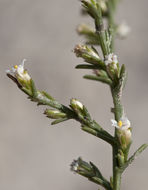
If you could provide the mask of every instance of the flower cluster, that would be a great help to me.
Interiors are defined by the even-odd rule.
[[[106,66],[110,64],[112,64],[116,65],[118,62],[117,55],[113,54],[115,53],[110,53],[109,55],[105,56],[105,60],[104,61]]]

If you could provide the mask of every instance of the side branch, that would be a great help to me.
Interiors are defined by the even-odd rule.
[[[145,150],[148,146],[148,144],[144,144],[140,146],[137,150],[127,161],[123,166],[121,169],[121,170],[123,173],[125,169],[131,164],[132,164],[133,161]]]
[[[71,165],[71,170],[76,173],[82,176],[87,178],[89,180],[103,187],[107,190],[113,190],[111,186],[109,181],[104,177],[103,176],[99,169],[91,162],[86,162],[80,158],[77,158],[79,159],[73,161]]]
[[[49,106],[55,109],[46,109],[44,113],[47,117],[51,119],[55,119],[51,124],[53,125],[71,119],[73,119],[77,121],[81,124],[83,130],[103,140],[112,145],[116,144],[115,143],[114,137],[111,135],[106,131],[97,123],[93,120],[92,119],[88,111],[84,105],[77,100],[75,99],[71,99],[70,104],[70,108],[61,104],[55,100],[52,96],[47,93],[46,92],[37,90],[35,86],[34,82],[31,78],[27,84],[29,85],[27,87],[21,83],[13,76],[9,74],[6,75],[16,83],[20,90],[27,94],[29,99],[34,102],[37,102],[37,105],[45,105]]]

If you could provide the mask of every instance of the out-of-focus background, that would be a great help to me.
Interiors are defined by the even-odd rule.
[[[87,161],[93,161],[103,172],[103,174],[109,178],[111,174],[111,148],[100,140],[92,136],[81,131],[79,123],[74,121],[70,121],[54,126],[50,125],[51,120],[47,119],[43,114],[43,107],[37,107],[35,103],[30,102],[22,92],[18,90],[15,84],[6,77],[5,70],[21,62],[23,58],[27,59],[26,66],[29,72],[35,81],[36,85],[39,89],[46,90],[60,102],[64,104],[68,105],[71,97],[77,98],[86,105],[94,118],[107,130],[113,133],[110,120],[113,116],[110,112],[112,101],[108,87],[102,84],[82,79],[82,75],[88,72],[74,69],[75,65],[83,61],[76,58],[72,51],[75,44],[84,41],[76,34],[75,29],[78,24],[82,22],[91,23],[91,19],[83,18],[80,14],[80,2],[75,0],[64,0],[60,1],[50,0],[0,0],[0,104],[0,190],[47,190],[51,189],[58,190],[76,190],[74,189],[96,190],[98,187],[84,178],[74,174],[69,170],[69,166],[72,160],[80,156]],[[116,18],[118,23],[124,20],[130,25],[132,31],[126,40],[120,41],[116,40],[116,52],[119,57],[120,63],[125,63],[129,73],[128,82],[124,94],[123,101],[126,111],[128,117],[131,121],[133,129],[133,143],[131,151],[133,151],[143,143],[148,142],[148,129],[147,125],[148,109],[148,55],[147,51],[148,45],[148,27],[147,22],[148,14],[147,10],[148,4],[147,0],[122,0],[119,7]],[[146,189],[148,176],[148,151],[145,151],[128,169],[123,176],[122,190],[133,190]]]

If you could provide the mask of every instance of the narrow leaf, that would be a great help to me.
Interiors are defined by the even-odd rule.
[[[45,96],[47,96],[45,97],[51,100],[55,100],[51,95],[44,91],[42,91],[42,94]]]
[[[79,69],[101,69],[103,68],[99,65],[92,65],[84,64],[80,64],[78,65],[74,68]]]
[[[112,83],[111,79],[110,79],[107,77],[100,76],[88,75],[84,75],[83,78],[91,80],[99,81],[107,84],[112,85]]]
[[[52,122],[51,125],[53,125],[66,121],[70,119],[71,118],[62,118],[58,119]]]
[[[139,147],[135,153],[131,156],[121,169],[122,172],[134,161],[137,157],[138,156],[148,147],[148,144],[143,144],[143,145]]]
[[[38,94],[37,91],[37,89],[36,89],[34,81],[31,79],[30,83],[31,83],[32,94],[33,98],[36,98]]]

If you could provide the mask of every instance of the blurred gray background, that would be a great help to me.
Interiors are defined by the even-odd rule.
[[[103,174],[109,178],[111,174],[111,148],[100,140],[81,131],[79,123],[74,121],[70,121],[54,126],[50,125],[51,120],[47,119],[43,114],[43,107],[37,107],[35,103],[30,102],[22,92],[16,88],[16,85],[6,77],[5,70],[21,62],[23,58],[27,58],[26,67],[36,83],[39,89],[46,90],[60,102],[64,104],[68,105],[71,97],[77,98],[87,106],[93,117],[107,130],[113,133],[110,120],[113,116],[110,112],[112,101],[108,87],[102,84],[82,79],[82,75],[88,72],[74,69],[75,65],[83,61],[76,58],[72,51],[73,47],[78,43],[84,41],[76,34],[75,29],[78,24],[82,22],[90,23],[90,19],[81,17],[80,12],[80,2],[76,0],[63,0],[59,1],[51,0],[0,0],[0,97],[0,190],[47,190],[51,189],[58,190],[74,190],[78,189],[95,190],[99,187],[94,184],[81,177],[70,172],[69,167],[72,160],[80,156],[87,161],[93,161],[103,172]],[[148,58],[148,40],[147,36],[148,32],[148,27],[147,22],[148,14],[147,10],[148,4],[148,0],[122,0],[119,7],[116,18],[118,23],[125,19],[132,29],[132,31],[126,40],[122,41],[116,40],[116,51],[119,57],[120,63],[125,63],[129,72],[128,82],[124,94],[123,101],[128,117],[131,121],[133,129],[133,143],[131,152],[143,143],[148,141],[148,129],[147,125],[148,111],[148,66],[147,62]],[[123,176],[122,190],[133,190],[146,189],[148,176],[148,151],[145,151],[128,169]]]

